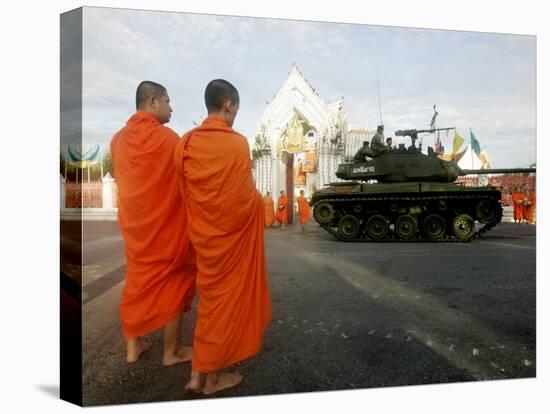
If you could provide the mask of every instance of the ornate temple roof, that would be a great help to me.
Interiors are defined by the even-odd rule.
[[[347,126],[347,116],[344,109],[343,97],[334,103],[326,103],[303,76],[296,65],[293,65],[282,87],[276,94],[265,110],[258,124],[258,135],[262,138],[259,140],[268,143],[274,152],[277,141],[281,136],[286,125],[296,113],[310,127],[315,130],[319,139],[332,140],[343,139]]]

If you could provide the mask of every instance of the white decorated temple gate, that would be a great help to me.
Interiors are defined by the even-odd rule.
[[[294,64],[283,86],[268,105],[258,124],[258,131],[254,140],[252,154],[254,162],[254,169],[253,173],[257,188],[263,194],[269,191],[276,202],[280,191],[285,191],[289,199],[289,222],[293,220],[294,201],[300,190],[304,190],[308,198],[313,192],[331,182],[338,181],[335,175],[336,169],[345,155],[347,132],[347,116],[344,110],[343,98],[333,103],[326,103],[303,77]]]

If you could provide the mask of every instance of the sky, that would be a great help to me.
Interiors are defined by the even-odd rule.
[[[488,154],[494,168],[527,166],[536,161],[536,38],[532,36],[321,22],[101,8],[85,8],[83,23],[83,141],[87,144],[101,143],[106,145],[135,110],[135,89],[141,80],[153,80],[167,87],[174,110],[169,126],[181,135],[206,116],[203,94],[206,85],[211,79],[222,78],[234,84],[240,92],[240,110],[233,128],[251,139],[258,132],[258,122],[267,106],[282,85],[295,63],[305,78],[324,100],[330,103],[343,97],[350,128],[376,128],[380,120],[378,85],[379,78],[381,110],[386,136],[392,136],[395,129],[428,128],[436,103],[439,127],[454,127],[468,141],[470,127]],[[452,147],[452,135],[442,134],[443,144],[449,151]],[[407,142],[405,138],[398,138],[396,143]],[[426,138],[427,144],[433,144],[433,138]]]

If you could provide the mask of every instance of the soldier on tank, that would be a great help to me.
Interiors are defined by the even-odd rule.
[[[362,163],[366,161],[366,157],[373,157],[373,153],[371,149],[369,147],[369,143],[368,141],[364,141],[362,146],[356,153],[353,160],[353,163]]]
[[[385,144],[384,133],[384,126],[380,124],[377,128],[377,130],[376,134],[372,137],[371,141],[370,146],[371,151],[377,156],[388,150],[388,148]]]

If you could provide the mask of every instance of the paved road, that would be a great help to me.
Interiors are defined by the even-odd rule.
[[[285,231],[274,229],[266,233],[267,262],[273,306],[273,320],[266,334],[262,353],[238,366],[244,377],[242,385],[210,398],[389,386],[532,377],[536,375],[535,260],[536,227],[503,223],[480,239],[469,243],[341,243],[312,224],[303,232],[292,226]],[[124,274],[123,246],[116,223],[85,223],[83,266],[86,273],[83,290],[84,374],[84,403],[90,405],[204,398],[186,394],[182,387],[189,374],[189,364],[165,368],[161,366],[162,343],[159,331],[149,336],[155,345],[138,363],[128,366],[124,360],[124,346],[118,318],[118,302],[122,290]],[[184,319],[183,341],[190,344],[196,307]]]

